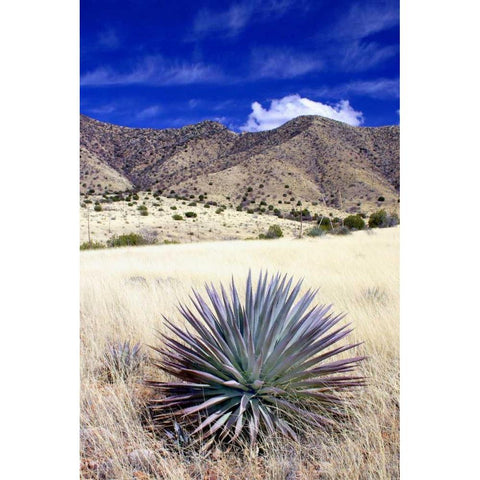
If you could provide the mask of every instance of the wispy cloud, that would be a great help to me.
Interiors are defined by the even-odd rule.
[[[252,132],[268,130],[276,128],[288,121],[300,115],[318,115],[336,120],[352,125],[357,126],[363,123],[363,116],[362,112],[356,111],[351,107],[348,101],[342,100],[333,106],[314,101],[307,98],[303,98],[296,94],[277,99],[272,100],[269,108],[263,108],[259,102],[253,102],[251,106],[252,110],[245,124],[239,129],[243,131]]]
[[[297,7],[303,3],[301,0],[244,0],[231,4],[228,8],[219,11],[206,8],[199,10],[195,18],[193,26],[193,34],[188,38],[191,40],[214,35],[226,37],[236,37],[248,24],[274,18],[278,18],[284,15],[293,7]]]
[[[339,53],[338,61],[343,70],[350,72],[368,70],[394,56],[398,53],[398,46],[394,45],[390,45],[382,46],[374,42],[367,42],[355,41],[343,47],[343,52]]]
[[[374,34],[396,26],[399,22],[399,13],[398,2],[395,0],[381,0],[370,3],[357,3],[352,5],[346,15],[339,19],[330,32],[331,35],[338,39],[362,39]]]
[[[161,109],[158,105],[154,105],[146,108],[137,113],[136,118],[141,120],[145,119],[149,119],[154,117],[158,115],[161,111]]]
[[[390,79],[380,78],[373,80],[359,80],[331,87],[332,86],[326,86],[319,89],[309,89],[305,90],[305,93],[310,94],[314,94],[319,97],[339,98],[347,96],[352,94],[355,95],[377,98],[399,98],[399,79]]]
[[[120,45],[120,40],[116,31],[112,28],[108,28],[99,34],[97,40],[97,45],[100,49],[107,50],[113,50],[117,49]]]
[[[180,85],[210,82],[218,80],[222,77],[221,72],[215,67],[199,63],[193,63],[172,61],[168,61],[159,56],[148,56],[139,61],[134,67],[128,70],[122,71],[115,70],[108,67],[100,67],[83,75],[80,80],[80,86],[87,86],[129,85],[136,84],[161,85]]]
[[[323,62],[316,55],[292,51],[293,50],[274,50],[266,48],[262,49],[257,49],[252,52],[251,61],[252,78],[292,78],[304,75],[311,72],[321,70],[323,66]]]
[[[398,54],[399,48],[397,44],[380,44],[373,40],[371,36],[396,26],[399,22],[398,0],[381,0],[370,3],[354,3],[348,11],[332,23],[331,27],[319,34],[318,39],[325,45],[325,54],[331,64],[342,71],[353,72],[365,71],[373,68]]]

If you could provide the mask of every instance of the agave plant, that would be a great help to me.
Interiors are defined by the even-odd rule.
[[[113,381],[116,378],[126,379],[127,378],[138,371],[142,363],[145,359],[145,355],[141,351],[141,347],[140,343],[132,344],[129,340],[122,342],[110,342],[107,346],[104,356],[104,364],[109,380]]]
[[[358,357],[329,361],[332,357],[353,348],[359,344],[331,347],[351,332],[347,325],[335,327],[345,315],[330,314],[330,306],[321,305],[309,308],[317,292],[309,290],[299,299],[301,280],[292,287],[293,279],[277,274],[269,280],[268,273],[260,274],[256,289],[252,285],[251,273],[247,278],[245,302],[242,302],[232,279],[230,297],[222,285],[219,292],[212,286],[205,285],[211,306],[194,290],[192,299],[196,312],[183,305],[178,308],[191,330],[177,326],[164,317],[168,327],[175,336],[163,335],[163,346],[154,349],[161,355],[155,366],[179,380],[172,382],[148,381],[158,394],[151,405],[153,420],[162,427],[178,422],[190,429],[192,435],[210,444],[216,440],[231,442],[249,438],[253,444],[261,434],[283,434],[297,439],[297,434],[303,422],[316,427],[334,424],[343,404],[341,391],[364,384],[364,378],[344,374],[351,372],[363,357]]]

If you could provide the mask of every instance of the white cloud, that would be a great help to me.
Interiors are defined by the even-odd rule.
[[[307,74],[313,71],[317,71],[322,69],[323,63],[317,56],[287,50],[256,49],[252,53],[252,76],[255,78],[291,78]]]
[[[305,115],[317,115],[346,123],[350,125],[357,126],[363,122],[363,116],[362,112],[356,111],[351,107],[348,101],[344,100],[333,106],[328,105],[313,101],[307,98],[303,98],[296,94],[277,99],[272,100],[268,109],[263,108],[259,102],[251,103],[252,111],[249,116],[245,125],[239,128],[243,131],[253,132],[273,129],[298,116]]]
[[[200,63],[191,63],[167,61],[159,56],[150,56],[144,58],[128,71],[121,72],[107,67],[100,67],[83,75],[80,80],[80,86],[87,86],[128,85],[135,84],[164,85],[178,85],[216,81],[221,78],[221,74],[216,68]]]

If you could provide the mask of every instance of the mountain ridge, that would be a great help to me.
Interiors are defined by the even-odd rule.
[[[381,203],[393,210],[398,210],[400,180],[399,173],[399,126],[367,127],[355,127],[319,116],[300,116],[271,131],[235,133],[219,122],[208,120],[179,128],[159,129],[125,127],[106,123],[80,115],[81,172],[80,187],[82,194],[92,189],[97,192],[150,189],[168,194],[195,196],[206,193],[210,196],[228,197],[232,203],[259,201],[284,206],[298,201],[319,202],[346,211],[372,210]]]

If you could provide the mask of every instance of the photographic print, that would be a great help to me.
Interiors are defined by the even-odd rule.
[[[233,480],[400,479],[399,410],[399,269],[400,197],[399,0],[208,0],[168,2],[157,0],[80,0],[80,434],[80,479]]]

